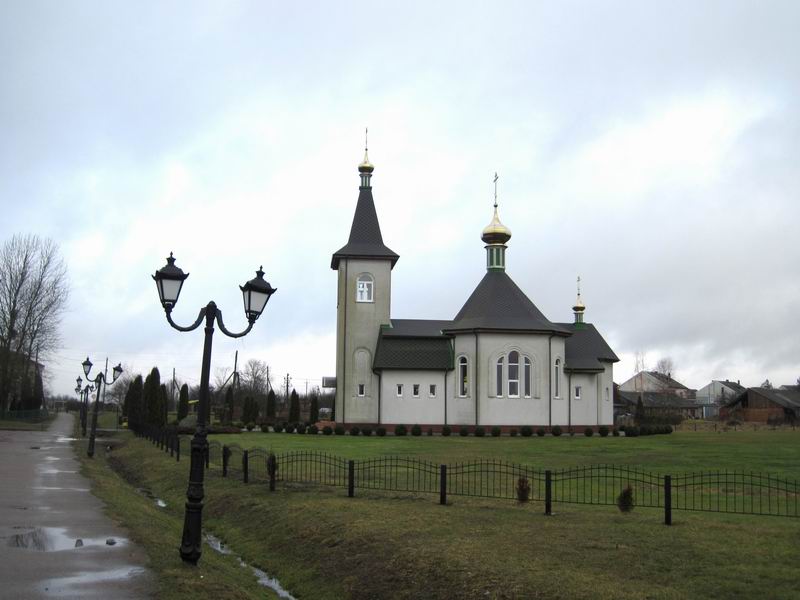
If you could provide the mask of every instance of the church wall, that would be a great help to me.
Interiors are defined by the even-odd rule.
[[[381,325],[390,323],[391,261],[373,260],[342,259],[338,268],[337,322],[337,370],[336,421],[348,423],[376,423],[378,419],[378,377],[371,369]],[[356,302],[356,282],[359,274],[370,273],[374,279],[374,303]],[[359,397],[357,392],[359,383],[365,383],[365,396]],[[362,357],[365,351],[368,357],[368,368],[364,369]]]
[[[445,417],[445,374],[441,371],[418,371],[384,370],[382,378],[381,403],[381,423],[414,425],[418,424],[425,425],[434,424],[443,424]],[[419,397],[413,397],[413,384],[420,384]],[[429,387],[432,384],[436,385],[436,395],[431,398]],[[403,388],[402,398],[397,396],[397,384],[402,384]]]
[[[471,334],[463,334],[455,336],[454,343],[454,363],[455,369],[448,374],[447,389],[447,425],[475,425],[475,419],[475,337]],[[463,355],[468,358],[468,384],[467,395],[463,397],[458,397],[458,358]]]
[[[597,398],[598,380],[602,379],[601,374],[587,373],[572,373],[568,378],[571,382],[570,390],[571,398],[571,425],[576,426],[577,425],[592,426],[598,425],[598,409]],[[579,385],[581,389],[580,399],[576,398],[575,389]]]
[[[614,422],[613,407],[613,363],[608,362],[604,362],[605,370],[600,376],[601,398],[601,425],[613,426]],[[605,392],[607,388],[608,393]]]
[[[559,337],[553,337],[552,342],[552,358],[549,371],[554,379],[555,377],[555,364],[556,360],[560,360],[558,395],[556,395],[556,386],[554,380],[552,388],[553,397],[552,404],[552,414],[551,421],[552,425],[559,425],[563,427],[567,426],[569,418],[568,411],[569,386],[568,375],[564,372],[565,356],[565,338]]]

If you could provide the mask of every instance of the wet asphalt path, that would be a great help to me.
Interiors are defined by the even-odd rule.
[[[103,504],[89,492],[90,481],[81,475],[69,439],[73,430],[73,415],[60,413],[47,432],[10,431],[0,430],[0,599],[19,599],[59,598],[104,599],[146,598],[150,596],[151,575],[143,566],[145,562],[144,552],[127,540],[126,533],[103,514]],[[84,543],[81,547],[74,547],[78,538]],[[105,543],[110,538],[114,539],[115,545]]]

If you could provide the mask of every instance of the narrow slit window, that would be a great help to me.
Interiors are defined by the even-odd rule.
[[[466,397],[468,393],[468,359],[464,356],[459,357],[459,387],[458,389],[460,397]]]
[[[402,397],[403,395],[403,385],[401,384],[397,384],[396,387],[396,394],[398,397]]]
[[[579,400],[581,397],[582,386],[575,386],[575,399]]]
[[[503,396],[503,375],[504,357],[500,357],[497,362],[496,367],[496,395],[499,397]]]
[[[358,384],[357,389],[358,396],[362,397],[365,396],[365,384],[361,383],[362,384]]]
[[[516,351],[511,351],[508,356],[508,397],[519,397],[519,353]]]
[[[531,397],[532,371],[532,364],[530,358],[524,357],[524,393],[525,397]]]
[[[554,394],[555,398],[560,398],[560,366],[561,364],[560,359],[556,359],[554,369]]]
[[[420,388],[420,384],[413,384],[412,387],[412,393],[413,397],[419,397]]]
[[[429,387],[429,396],[431,397],[435,397],[436,395],[436,384],[430,384]]]

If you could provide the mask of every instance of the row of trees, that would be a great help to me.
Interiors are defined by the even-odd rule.
[[[66,266],[55,242],[31,234],[25,235],[18,234],[5,242],[0,249],[0,409],[27,410],[39,408],[44,400],[41,361],[60,344],[59,326],[69,295]]]

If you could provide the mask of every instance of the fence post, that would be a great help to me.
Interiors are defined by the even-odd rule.
[[[271,452],[267,459],[267,467],[269,479],[269,489],[272,493],[275,491],[276,479],[277,463],[277,459],[275,455]]]
[[[672,513],[671,490],[671,475],[665,475],[664,478],[664,519],[665,525],[672,525]]]
[[[205,453],[205,469],[208,469],[210,464],[210,445],[206,444]]]
[[[249,480],[249,475],[248,471],[249,463],[248,450],[244,450],[242,459],[243,477],[243,482],[248,484]]]
[[[180,463],[180,457],[181,447],[180,440],[181,442],[179,435],[176,435],[176,461]]]
[[[552,473],[550,470],[546,470],[545,475],[545,515],[550,516],[552,515]]]
[[[447,465],[443,464],[440,467],[440,505],[446,505],[447,501]]]
[[[354,465],[354,461],[349,459],[348,464],[348,497],[354,497],[355,482],[354,473],[355,472]]]
[[[228,463],[229,461],[230,451],[227,445],[223,445],[222,450],[222,477],[227,477]]]

